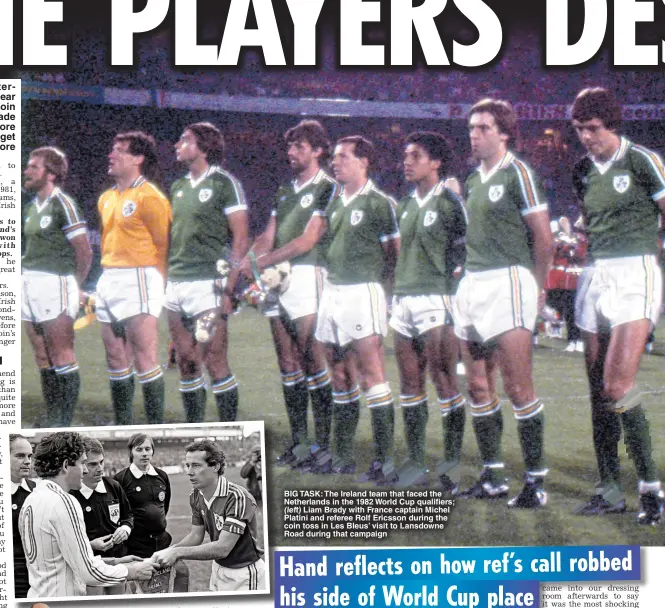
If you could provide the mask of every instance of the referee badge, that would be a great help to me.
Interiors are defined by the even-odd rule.
[[[630,175],[616,175],[613,179],[613,184],[614,188],[618,193],[622,194],[626,192],[630,186]]]
[[[204,188],[199,191],[199,201],[203,203],[207,202],[211,197],[213,192],[212,193],[212,189],[208,188]]]
[[[119,504],[108,504],[110,518],[112,522],[117,524],[119,522],[120,512]]]
[[[13,503],[12,506],[12,510],[16,510],[18,509],[18,505],[15,503]]]
[[[89,513],[90,511],[91,513],[92,509],[90,506],[86,506],[85,511]]]
[[[136,489],[137,492],[140,492],[141,491],[141,487],[139,486],[137,486]]]
[[[504,185],[492,185],[489,189],[489,198],[491,202],[495,203],[501,199],[504,193]]]
[[[223,527],[224,522],[224,518],[216,513],[213,513],[214,517],[215,525],[217,529],[217,530],[221,531]]]
[[[45,215],[47,216],[43,216],[40,220],[40,227],[43,231],[44,230],[51,224],[51,219],[52,219],[50,215]]]
[[[314,198],[313,194],[309,193],[308,193],[301,198],[300,203],[301,207],[305,209],[312,205]]]
[[[426,228],[427,227],[431,226],[436,221],[437,217],[437,212],[435,211],[428,210],[424,217],[423,224]]]
[[[164,501],[165,499],[165,493],[166,492],[162,491],[158,494],[158,497],[159,501]]]
[[[353,210],[350,217],[350,223],[353,227],[354,226],[358,225],[362,220],[364,215],[362,210]]]

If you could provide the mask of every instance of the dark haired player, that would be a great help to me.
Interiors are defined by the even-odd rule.
[[[158,552],[153,555],[153,560],[158,566],[165,567],[174,564],[177,559],[213,560],[209,591],[216,592],[265,589],[263,550],[258,546],[257,533],[257,512],[255,499],[244,488],[228,480],[224,475],[226,462],[224,453],[217,444],[209,440],[200,440],[186,446],[185,462],[186,470],[193,488],[190,498],[192,514],[192,529],[188,535],[170,548]],[[203,543],[206,531],[210,538],[210,543]]]
[[[463,360],[466,368],[473,426],[484,467],[477,483],[461,495],[479,498],[499,498],[509,493],[504,480],[501,444],[503,425],[501,407],[496,391],[497,368],[501,370],[504,389],[513,405],[525,468],[525,483],[521,492],[507,503],[510,507],[531,508],[543,506],[547,499],[543,484],[546,471],[543,450],[544,421],[543,404],[535,394],[532,377],[532,334],[538,313],[544,302],[544,285],[552,255],[552,240],[548,208],[532,170],[512,153],[508,147],[516,135],[516,119],[511,105],[503,100],[485,99],[475,104],[469,112],[468,126],[472,152],[481,165],[466,180],[465,195],[468,217],[465,274],[459,285],[455,301],[455,332],[461,340]]]
[[[428,417],[426,378],[428,370],[436,389],[443,422],[444,442],[444,459],[436,469],[444,491],[456,494],[460,473],[459,468],[465,419],[464,400],[459,391],[456,369],[459,347],[452,323],[452,306],[458,282],[454,273],[463,264],[466,215],[461,199],[449,188],[458,180],[443,177],[450,174],[453,154],[450,144],[441,134],[429,132],[416,132],[408,136],[405,143],[403,166],[406,181],[415,186],[414,192],[399,203],[397,211],[401,243],[395,274],[394,292],[390,325],[395,331],[395,352],[400,374],[400,397],[409,461],[398,470],[400,487],[427,482],[426,455],[426,428]]]
[[[26,499],[35,488],[35,482],[29,479],[31,472],[31,465],[33,450],[29,441],[23,436],[19,434],[9,434],[10,452],[10,470],[13,542],[14,582],[15,598],[26,598],[29,587],[28,571],[18,523],[20,510]]]
[[[61,189],[68,172],[69,163],[66,155],[55,147],[42,147],[31,151],[24,173],[24,189],[36,198],[27,206],[23,219],[22,292],[21,315],[24,327],[33,349],[35,360],[39,369],[47,417],[47,427],[70,426],[80,391],[79,367],[74,352],[74,323],[80,304],[79,290],[88,275],[92,259],[85,222],[74,200]]]
[[[392,290],[392,280],[400,244],[394,201],[375,186],[369,175],[374,158],[374,145],[362,136],[351,136],[337,140],[332,161],[333,171],[342,188],[326,209],[329,243],[326,256],[328,276],[319,310],[316,338],[325,344],[328,361],[333,373],[333,386],[337,395],[334,415],[335,454],[341,462],[332,470],[349,473],[355,470],[354,440],[359,418],[359,391],[349,384],[349,371],[357,365],[371,418],[374,458],[367,472],[360,476],[359,481],[383,484],[397,480],[392,455],[394,432],[394,407],[391,390],[385,374],[383,339],[387,332],[387,298]]]
[[[87,586],[106,587],[120,584],[127,580],[149,580],[154,572],[154,566],[150,561],[130,562],[131,558],[112,558],[113,565],[100,557],[94,555],[86,535],[84,519],[80,504],[68,492],[82,488],[82,477],[86,472],[86,457],[83,439],[77,432],[59,432],[44,437],[35,449],[33,464],[35,471],[41,480],[24,503],[19,515],[19,526],[26,556],[31,556],[27,561],[30,585],[27,598],[66,597],[85,596]]]
[[[580,92],[573,103],[572,122],[578,136],[588,153],[575,167],[573,181],[581,206],[591,263],[583,272],[578,288],[575,315],[585,343],[585,359],[591,397],[593,439],[600,479],[593,497],[575,511],[582,515],[600,515],[625,511],[626,507],[620,477],[618,446],[622,427],[628,451],[635,465],[639,481],[640,510],[637,517],[638,524],[662,523],[665,499],[652,454],[649,424],[642,406],[642,396],[636,381],[641,356],[650,332],[659,317],[662,294],[662,277],[658,262],[658,219],[665,213],[665,171],[661,158],[655,153],[620,136],[621,108],[611,92],[602,88],[590,88]]]
[[[187,422],[200,422],[204,420],[207,399],[202,364],[207,367],[221,422],[236,420],[238,405],[238,385],[229,367],[227,319],[231,309],[229,294],[233,292],[237,271],[220,280],[216,267],[218,259],[226,258],[232,267],[238,264],[249,248],[249,234],[247,206],[241,183],[221,167],[224,156],[224,140],[220,131],[212,123],[201,122],[188,125],[175,145],[177,160],[187,166],[189,173],[171,185],[171,202],[173,210],[165,305],[167,309],[170,333],[176,348],[181,377],[180,388]],[[205,331],[207,341],[200,345],[196,337],[202,327]]]
[[[168,200],[153,182],[159,178],[156,141],[145,133],[139,131],[117,134],[109,158],[108,173],[117,184],[102,194],[97,205],[102,225],[101,251],[103,272],[97,284],[96,306],[108,363],[111,393],[116,424],[131,424],[134,389],[134,368],[142,388],[147,421],[151,423],[162,423],[164,412],[164,382],[162,369],[158,361],[158,319],[163,303],[171,209]]]
[[[127,542],[127,553],[148,559],[155,551],[168,547],[171,542],[171,536],[166,529],[171,497],[171,485],[167,473],[151,464],[154,453],[154,443],[151,437],[144,433],[136,433],[130,437],[127,445],[130,465],[116,474],[114,478],[121,486],[129,501],[134,519],[134,526]]]
[[[314,339],[317,312],[325,275],[323,254],[320,243],[326,231],[325,209],[337,192],[337,184],[323,169],[329,157],[330,143],[325,129],[318,121],[304,120],[284,134],[289,164],[295,176],[293,181],[280,187],[277,192],[277,201],[265,230],[256,240],[253,250],[257,257],[256,262],[258,270],[288,260],[291,265],[291,278],[289,288],[279,296],[279,310],[265,312],[269,317],[281,374],[284,398],[291,431],[292,445],[277,459],[281,464],[308,465],[312,472],[328,472],[331,466],[330,444],[330,430],[333,413],[332,393],[323,346]],[[310,452],[307,437],[307,408],[311,398],[316,438]],[[247,259],[243,267],[247,274],[251,269]]]

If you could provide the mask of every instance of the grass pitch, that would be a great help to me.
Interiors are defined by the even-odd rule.
[[[546,481],[550,499],[546,508],[536,511],[509,510],[503,501],[458,501],[447,529],[441,532],[393,532],[384,541],[343,539],[343,545],[430,546],[538,545],[616,544],[665,545],[664,527],[644,529],[633,522],[637,506],[635,469],[621,444],[624,485],[627,491],[628,514],[598,518],[584,518],[571,515],[571,510],[591,495],[596,478],[587,387],[582,354],[563,352],[565,341],[543,339],[534,352],[536,390],[546,405],[545,446],[550,473]],[[230,320],[230,356],[232,368],[240,384],[240,420],[265,420],[269,453],[273,459],[289,442],[289,428],[282,399],[281,385],[267,321],[249,308]],[[82,373],[82,392],[74,422],[76,426],[113,425],[103,347],[97,324],[78,332],[76,350]],[[267,472],[270,546],[303,545],[303,539],[283,539],[283,492],[288,489],[363,489],[349,476],[311,476],[272,466]],[[665,324],[661,322],[653,354],[643,356],[639,381],[646,394],[644,404],[650,421],[655,459],[661,479],[665,478]],[[41,426],[44,414],[39,380],[26,337],[22,340],[22,414],[24,427]],[[523,468],[516,427],[508,402],[504,401],[504,458],[512,494],[521,489]],[[442,455],[442,428],[434,394],[430,389],[430,419],[428,425],[428,456],[432,468]],[[480,462],[470,420],[467,416],[463,455],[463,486],[471,483],[478,474]],[[178,389],[178,371],[166,372],[167,397],[166,422],[183,422],[184,416]],[[371,459],[371,432],[368,413],[362,410],[357,439],[358,472],[365,470]],[[395,456],[398,463],[407,456],[399,408],[396,412]],[[398,376],[388,337],[387,364],[394,394],[399,392]],[[141,393],[137,387],[134,414],[135,425],[145,422]],[[213,399],[209,394],[207,420],[218,419]],[[329,546],[335,542],[324,539],[306,539],[307,545]],[[187,512],[184,520],[174,519],[174,525],[186,525],[182,537],[190,530]],[[166,360],[167,329],[162,325],[163,356]],[[173,518],[183,515],[174,506]],[[204,572],[195,582],[207,581]],[[190,490],[183,488],[185,498]]]

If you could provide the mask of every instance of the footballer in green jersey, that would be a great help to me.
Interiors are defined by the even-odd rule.
[[[92,262],[92,254],[87,235],[86,223],[73,200],[59,188],[67,176],[69,163],[66,155],[55,147],[42,147],[31,152],[24,174],[24,188],[35,200],[24,208],[23,233],[25,248],[22,258],[22,318],[40,373],[44,400],[47,410],[47,427],[70,426],[80,390],[80,374],[74,351],[74,321],[83,298],[79,289],[87,277]]]
[[[238,405],[238,385],[228,363],[228,315],[231,311],[230,296],[233,292],[238,275],[237,266],[247,252],[249,245],[248,213],[244,193],[237,179],[221,168],[224,152],[224,140],[220,131],[212,123],[202,122],[188,125],[175,145],[177,160],[188,167],[189,173],[171,186],[171,200],[173,211],[165,305],[167,309],[170,333],[177,351],[181,377],[180,388],[187,422],[204,421],[207,397],[202,368],[204,363],[210,376],[220,421],[236,420]],[[217,272],[217,261],[225,257],[230,250],[228,261],[233,270],[221,281]]]
[[[543,404],[536,396],[532,378],[532,334],[538,313],[544,302],[544,285],[552,255],[552,240],[548,209],[532,170],[509,151],[510,142],[516,136],[516,118],[511,105],[503,100],[485,99],[475,104],[469,112],[468,126],[472,153],[481,165],[467,180],[465,190],[468,216],[466,274],[460,283],[455,300],[455,331],[461,339],[462,355],[467,374],[470,405],[474,429],[483,464],[481,475],[474,485],[459,495],[476,498],[495,498],[507,495],[508,489],[502,475],[503,463],[501,445],[503,423],[500,404],[496,391],[496,376],[500,368],[505,391],[511,401],[518,428],[525,470],[525,481],[522,491],[508,502],[509,507],[534,508],[544,506],[548,498],[543,486],[545,473],[543,446],[544,427]]]
[[[342,186],[340,193],[326,208],[326,217],[329,233],[326,257],[328,277],[322,298],[316,332],[317,339],[325,343],[329,366],[334,371],[333,378],[343,377],[358,362],[360,378],[372,419],[374,459],[367,472],[359,477],[360,482],[370,481],[380,485],[397,480],[392,457],[394,430],[394,407],[391,390],[386,378],[383,348],[383,339],[387,331],[387,310],[386,295],[391,293],[395,262],[399,252],[399,237],[393,200],[378,189],[368,177],[374,156],[374,145],[362,136],[350,136],[337,141],[332,162],[335,177]],[[358,394],[354,387],[345,391],[338,389],[347,387],[334,385],[340,401],[340,417],[335,419],[335,451],[340,460],[340,471],[348,472],[354,471],[353,445],[358,419]]]
[[[659,315],[662,298],[662,275],[657,262],[659,217],[665,214],[665,170],[661,158],[655,153],[620,136],[622,110],[612,92],[603,88],[591,88],[580,91],[573,104],[572,121],[578,137],[588,154],[575,167],[573,178],[588,239],[591,264],[583,271],[578,288],[575,315],[585,343],[585,359],[591,395],[593,439],[600,479],[593,497],[575,511],[582,515],[601,515],[626,511],[626,505],[620,479],[618,444],[623,429],[626,445],[637,470],[640,506],[637,523],[651,525],[662,523],[665,499],[652,454],[649,426],[636,380],[641,356],[650,332]]]
[[[338,191],[338,185],[323,169],[330,155],[330,141],[324,128],[318,121],[304,120],[284,133],[287,156],[294,180],[278,188],[275,205],[265,231],[257,237],[253,250],[259,272],[278,263],[290,262],[290,279],[288,287],[280,292],[278,309],[265,311],[269,318],[281,375],[284,398],[291,431],[291,443],[278,458],[278,462],[316,473],[329,473],[333,467],[330,449],[330,435],[334,405],[330,378],[322,345],[314,339],[319,304],[325,273],[321,244],[326,230],[325,210]],[[315,444],[309,447],[307,424],[307,408],[311,400],[315,431]],[[251,278],[251,264],[248,257],[242,267]]]
[[[457,285],[457,278],[464,260],[464,245],[467,220],[462,200],[447,186],[459,186],[455,178],[445,179],[440,176],[450,174],[453,157],[451,146],[441,134],[429,132],[411,133],[405,143],[403,166],[406,181],[416,187],[413,193],[400,202],[397,212],[401,243],[396,268],[390,325],[395,331],[395,352],[400,375],[400,396],[409,460],[399,468],[396,488],[427,483],[426,452],[426,426],[428,418],[428,402],[426,386],[427,369],[436,388],[443,423],[444,457],[437,467],[437,475],[443,490],[453,495],[457,492],[460,473],[459,466],[465,422],[464,399],[460,393],[457,380],[457,367],[459,344],[452,325],[452,304]]]

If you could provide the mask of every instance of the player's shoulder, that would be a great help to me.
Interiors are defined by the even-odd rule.
[[[397,205],[397,202],[394,197],[393,197],[381,189],[374,183],[370,182],[366,193],[369,199],[376,204],[383,204],[388,203],[391,208],[395,209]]]
[[[211,181],[214,186],[223,187],[229,186],[236,187],[240,187],[241,184],[239,179],[235,175],[223,168],[217,165],[215,165],[210,167],[210,169],[207,178]]]
[[[513,152],[508,152],[499,169],[504,170],[509,174],[516,176],[521,180],[531,180],[535,177],[536,173],[531,165],[522,158],[517,156]]]
[[[140,199],[145,199],[158,200],[163,203],[169,203],[168,198],[156,184],[148,180],[144,180],[135,187],[135,190]]]
[[[77,202],[75,198],[68,193],[64,191],[57,187],[53,194],[53,200],[59,204],[64,208],[68,208],[73,206],[75,209],[77,206]]]
[[[639,166],[649,166],[657,168],[662,174],[663,170],[663,166],[662,157],[655,151],[647,147],[622,138],[621,146],[619,152],[620,156],[625,145],[625,154],[631,164]]]
[[[227,479],[228,484],[227,489],[227,496],[235,503],[236,508],[244,512],[249,508],[256,508],[256,501],[246,488],[238,484]]]
[[[312,184],[315,190],[328,192],[331,190],[337,191],[339,188],[339,184],[334,178],[324,171],[320,170],[314,178]]]

